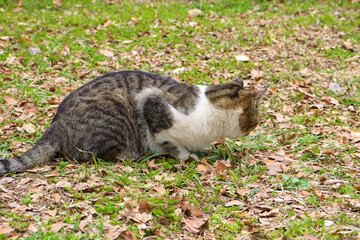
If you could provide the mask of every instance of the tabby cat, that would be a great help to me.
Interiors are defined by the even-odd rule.
[[[84,85],[66,97],[59,106],[56,114],[52,122],[36,145],[22,156],[9,159],[0,160],[0,176],[9,173],[21,172],[39,165],[43,165],[53,159],[58,153],[67,158],[82,161],[92,160],[94,156],[106,160],[118,157],[125,158],[140,158],[150,153],[170,153],[182,160],[197,156],[189,153],[201,150],[209,146],[212,142],[221,137],[238,138],[246,135],[258,125],[258,107],[260,99],[264,96],[266,89],[256,91],[244,89],[242,81],[237,78],[229,83],[205,86],[184,84],[166,75],[161,75],[138,71],[122,71],[104,75]]]

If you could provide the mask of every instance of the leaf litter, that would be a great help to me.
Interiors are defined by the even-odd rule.
[[[144,165],[121,163],[97,169],[92,164],[68,164],[62,169],[58,163],[30,170],[23,174],[0,178],[0,234],[13,238],[30,236],[30,232],[49,231],[62,236],[74,233],[102,236],[108,239],[134,239],[147,237],[220,239],[231,235],[230,225],[236,236],[279,238],[297,224],[308,221],[341,238],[359,237],[359,161],[360,157],[359,112],[359,54],[358,35],[340,27],[328,24],[321,17],[326,14],[320,6],[291,13],[287,4],[271,2],[269,6],[255,5],[251,9],[235,14],[224,14],[215,7],[217,1],[211,1],[212,10],[191,5],[182,14],[182,18],[166,19],[148,19],[139,13],[120,19],[104,16],[95,26],[87,25],[85,38],[47,49],[48,40],[20,45],[48,27],[41,28],[44,20],[11,26],[28,28],[21,37],[9,32],[0,38],[0,48],[5,53],[0,64],[3,91],[0,100],[0,126],[3,157],[20,154],[28,149],[51,119],[64,96],[91,79],[104,73],[128,68],[173,74],[182,81],[201,84],[226,82],[238,76],[242,77],[247,87],[254,88],[269,83],[270,89],[264,102],[261,126],[247,138],[237,141],[220,140],[206,152],[199,163],[172,163],[171,168],[160,158],[149,159]],[[86,15],[95,17],[85,4],[67,10],[63,1],[53,1],[53,11],[64,11],[65,17],[84,13],[76,8],[84,7]],[[359,7],[354,2],[354,8],[339,8],[330,12],[336,21],[342,22],[341,15],[346,15],[351,22]],[[124,25],[137,33],[116,38],[106,32]],[[38,99],[27,96],[31,92],[13,84],[23,81],[31,88],[43,90],[36,93],[44,98]],[[22,14],[28,9],[20,0],[17,6],[4,10],[9,15]],[[293,235],[307,239],[320,239],[323,233],[319,230]],[[64,32],[71,31],[67,25],[50,33],[60,38]],[[320,16],[313,24],[298,23],[298,18],[311,18]],[[169,42],[172,32],[181,37],[181,41]],[[37,65],[47,63],[48,69],[40,74]],[[95,51],[78,51],[84,44]],[[16,223],[7,212],[20,216]],[[103,40],[99,41],[94,37],[105,32]],[[116,6],[114,1],[105,1],[108,6]],[[76,221],[67,219],[68,214],[76,217]],[[145,3],[150,10],[155,4]],[[64,19],[57,17],[61,26]],[[143,30],[137,30],[147,24]]]

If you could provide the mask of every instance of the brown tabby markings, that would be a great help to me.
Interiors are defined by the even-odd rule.
[[[230,83],[207,87],[204,93],[204,88],[199,86],[184,84],[168,76],[136,71],[122,71],[101,76],[81,87],[66,97],[60,105],[52,123],[35,146],[22,156],[9,159],[0,160],[0,176],[12,172],[21,172],[38,165],[42,165],[53,159],[60,152],[68,158],[80,161],[92,160],[94,156],[104,159],[112,159],[118,156],[139,158],[148,154],[150,150],[160,152],[167,151],[178,156],[189,156],[188,151],[197,150],[192,148],[190,142],[186,143],[188,134],[192,136],[200,136],[199,140],[205,145],[214,140],[223,130],[207,133],[210,129],[214,129],[217,125],[202,126],[198,129],[192,130],[191,122],[214,117],[213,122],[217,124],[216,118],[220,118],[224,123],[219,126],[226,129],[228,124],[240,128],[236,137],[247,134],[256,127],[258,120],[258,103],[265,90],[259,91],[244,90],[241,79],[236,79]],[[238,122],[227,122],[223,114],[236,117]],[[180,118],[190,122],[178,122]],[[178,129],[175,133],[170,129]]]

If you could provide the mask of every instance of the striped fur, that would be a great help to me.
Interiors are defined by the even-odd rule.
[[[150,153],[169,152],[182,159],[188,158],[191,151],[201,150],[219,137],[223,136],[235,138],[248,134],[258,122],[258,101],[263,96],[264,91],[245,90],[241,80],[237,79],[230,83],[213,86],[201,86],[184,84],[168,76],[136,71],[123,71],[104,75],[84,85],[66,97],[60,105],[52,123],[38,143],[24,155],[9,159],[0,160],[0,176],[9,173],[17,173],[36,166],[45,164],[54,158],[59,152],[71,160],[86,161],[92,160],[94,156],[104,159],[112,159],[116,157],[129,158],[140,158]]]

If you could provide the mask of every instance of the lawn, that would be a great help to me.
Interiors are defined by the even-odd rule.
[[[65,96],[83,84],[105,73],[129,69],[169,74],[189,84],[215,84],[228,82],[237,77],[243,78],[246,87],[258,89],[265,84],[269,84],[269,90],[261,106],[261,123],[250,136],[235,140],[220,139],[210,148],[198,154],[201,160],[182,163],[171,157],[162,155],[154,156],[138,161],[133,160],[105,162],[100,159],[88,164],[59,159],[46,166],[38,167],[21,174],[0,177],[0,239],[243,239],[360,239],[360,31],[360,1],[256,1],[216,0],[183,1],[47,0],[20,1],[0,0],[0,159],[24,153],[38,140],[49,125],[58,105]]]

